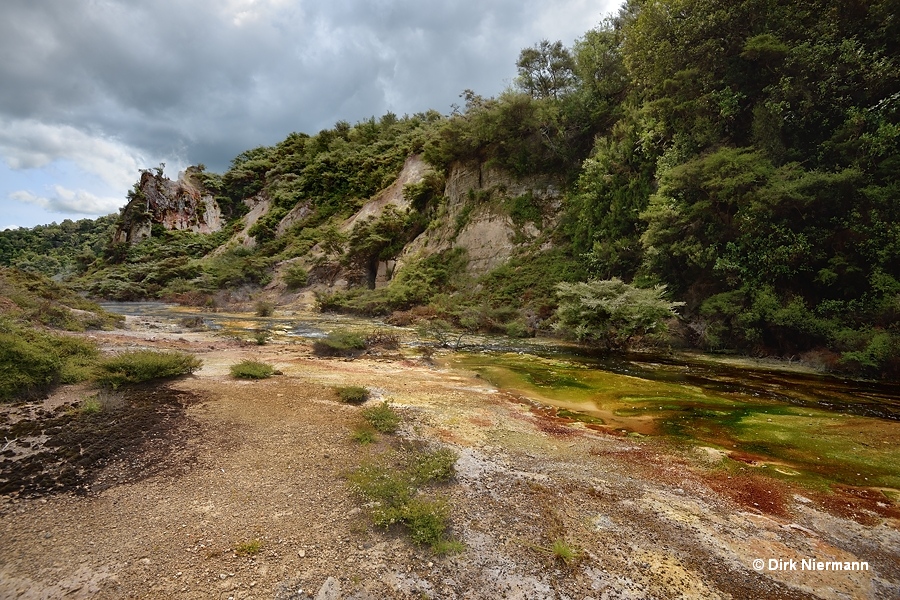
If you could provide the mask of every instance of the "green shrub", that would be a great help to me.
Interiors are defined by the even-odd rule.
[[[275,309],[275,305],[271,302],[267,301],[258,301],[255,305],[255,312],[256,316],[261,317],[271,317],[274,313]]]
[[[415,489],[410,478],[406,473],[381,464],[371,463],[365,463],[349,474],[347,478],[351,490],[364,499],[373,503],[369,508],[369,514],[376,526],[387,527],[402,520],[404,506],[412,499]]]
[[[453,470],[453,463],[448,460],[456,461],[456,454],[450,451],[440,450],[420,456],[413,456],[403,468],[383,462],[367,462],[347,475],[349,488],[366,503],[368,515],[376,526],[387,527],[396,524],[403,524],[408,530],[412,541],[417,544],[430,544],[435,553],[444,554],[462,551],[462,544],[446,538],[450,513],[449,504],[445,498],[438,496],[425,497],[420,494],[419,486],[428,482],[443,479],[443,475]],[[439,468],[431,469],[426,465],[440,463]]]
[[[19,326],[6,319],[0,322],[0,401],[42,394],[58,383],[74,383],[88,379],[92,375],[98,352],[95,346],[89,341],[73,337],[50,334]]]
[[[124,385],[131,385],[153,380],[172,378],[192,373],[202,366],[202,361],[190,354],[171,351],[138,350],[126,352],[102,361],[98,366],[96,378],[99,384],[115,388]]]
[[[339,397],[343,402],[353,404],[360,404],[365,402],[369,397],[369,391],[367,388],[359,386],[347,386],[335,388]]]
[[[317,340],[313,343],[313,353],[318,356],[356,356],[366,349],[365,339],[361,335],[344,330],[336,330],[329,333],[326,338]]]
[[[0,333],[0,399],[6,400],[43,392],[59,381],[62,361],[50,345],[39,339],[31,341],[17,334]]]
[[[448,526],[449,516],[449,506],[445,499],[441,498],[426,499],[419,497],[414,497],[403,506],[400,519],[407,527],[413,542],[420,545],[432,545],[441,541],[444,537]]]
[[[230,372],[233,377],[243,379],[263,379],[271,377],[275,372],[274,366],[268,364],[247,359],[230,367]]]
[[[378,431],[382,433],[392,433],[396,431],[401,421],[400,415],[385,401],[379,405],[367,408],[363,410],[363,417],[368,422]]]
[[[263,345],[267,344],[272,337],[272,331],[265,329],[255,330],[253,335],[255,343],[258,345]]]
[[[309,277],[307,270],[298,264],[293,264],[286,268],[283,274],[283,279],[288,289],[292,290],[301,288],[307,285]]]
[[[665,330],[665,320],[675,315],[675,310],[685,303],[668,301],[663,298],[665,291],[663,285],[650,289],[636,287],[615,278],[609,280],[594,280],[576,283],[559,283],[557,287],[560,304],[557,313],[559,330],[572,334],[577,340],[592,343],[611,350],[626,350],[636,339],[662,334]]]
[[[534,336],[534,331],[528,327],[524,320],[520,319],[516,319],[506,324],[505,331],[507,336],[515,338],[525,338]]]
[[[418,454],[411,460],[410,471],[415,482],[419,484],[423,484],[438,481],[447,481],[453,478],[455,474],[455,465],[459,455],[452,450],[444,448],[434,451]]]

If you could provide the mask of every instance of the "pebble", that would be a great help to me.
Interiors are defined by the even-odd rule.
[[[298,552],[298,556],[301,558],[305,558],[306,557],[306,553],[305,549],[300,549]]]

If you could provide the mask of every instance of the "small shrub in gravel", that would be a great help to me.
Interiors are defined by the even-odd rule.
[[[423,484],[448,478],[447,473],[453,473],[456,454],[451,451],[437,450],[412,457],[401,469],[382,458],[375,462],[367,462],[347,475],[347,479],[351,490],[366,503],[366,510],[374,525],[385,528],[399,523],[406,527],[412,541],[420,545],[430,545],[436,554],[448,554],[460,552],[465,548],[460,542],[447,538],[451,508],[446,498],[440,495],[423,495],[418,488]]]
[[[363,418],[367,421],[378,431],[382,433],[392,433],[396,431],[401,421],[400,415],[385,401],[379,405],[367,408],[363,410]]]
[[[258,554],[262,548],[262,541],[255,539],[245,542],[238,543],[235,547],[235,553],[239,556],[252,556]]]
[[[335,388],[341,401],[352,404],[363,404],[369,397],[369,392],[367,388],[359,386],[345,386],[341,387]]]
[[[352,437],[353,440],[361,445],[368,445],[376,442],[377,438],[375,430],[368,423],[355,427]]]
[[[455,467],[458,457],[457,453],[446,448],[436,450],[415,455],[411,460],[410,471],[416,484],[423,484],[433,482],[443,482],[452,479],[455,475]]]
[[[248,359],[231,366],[230,371],[233,377],[241,379],[264,379],[272,376],[276,372],[273,366],[268,364]]]

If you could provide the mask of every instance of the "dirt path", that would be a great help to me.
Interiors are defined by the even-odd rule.
[[[409,360],[328,360],[312,358],[305,344],[244,347],[204,336],[170,336],[133,330],[100,335],[103,345],[173,347],[193,351],[204,360],[203,370],[158,392],[171,406],[164,419],[142,421],[135,444],[83,474],[71,491],[21,499],[19,492],[0,496],[0,598],[438,598],[442,599],[545,598],[900,598],[900,524],[894,507],[860,503],[856,521],[839,515],[823,496],[773,485],[748,469],[725,469],[717,452],[673,447],[657,439],[617,437],[547,417],[533,407],[497,392],[478,379]],[[463,553],[442,558],[411,544],[401,531],[373,529],[342,476],[372,455],[397,446],[403,440],[451,447],[459,453],[456,479],[441,490],[451,498],[453,533],[467,545]],[[337,402],[332,386],[365,385],[376,393],[370,404],[389,399],[405,417],[399,435],[373,446],[361,446],[350,438],[362,409]],[[228,376],[228,366],[250,356],[274,363],[284,374],[262,382],[237,382]],[[868,562],[869,571],[800,571],[802,560]],[[546,550],[559,538],[582,550],[581,560],[568,567]],[[754,570],[756,558],[798,562],[795,570]],[[259,553],[239,556],[234,550],[251,540],[261,542]],[[85,390],[67,390],[57,404],[78,400]]]

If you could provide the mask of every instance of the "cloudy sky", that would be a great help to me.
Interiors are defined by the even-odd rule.
[[[619,6],[618,0],[466,0],[454,2],[415,0],[1,0],[0,19],[0,229],[96,216],[117,211],[140,170],[166,162],[166,174],[173,177],[187,165],[201,163],[221,173],[235,155],[249,148],[277,143],[293,130],[313,134],[341,119],[353,122],[392,111],[400,115],[435,109],[447,115],[466,87],[490,97],[512,84],[518,51],[545,38],[569,44]]]

